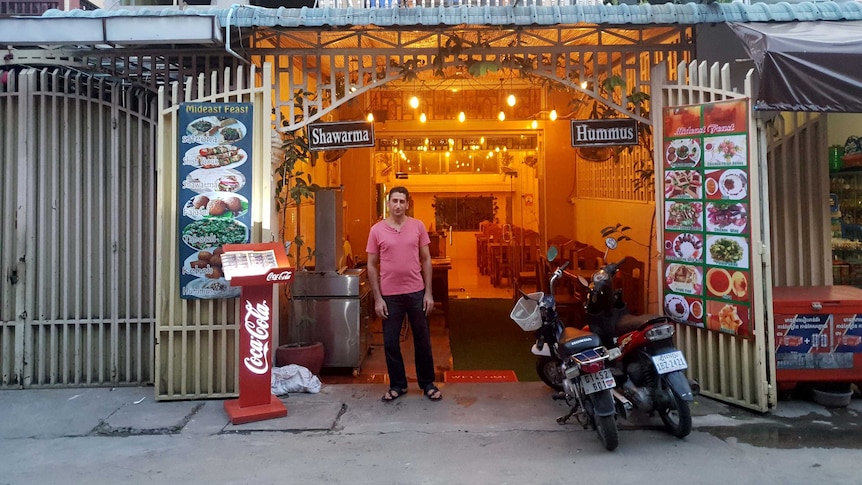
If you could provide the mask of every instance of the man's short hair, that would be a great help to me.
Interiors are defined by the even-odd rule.
[[[405,199],[409,200],[409,193],[407,188],[403,186],[394,186],[389,192],[388,198],[391,198],[392,193],[399,193],[404,194],[405,198]]]

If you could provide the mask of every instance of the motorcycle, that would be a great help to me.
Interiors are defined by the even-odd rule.
[[[600,337],[600,343],[610,349],[616,349],[621,356],[614,361],[614,372],[619,387],[613,390],[619,413],[626,420],[634,407],[651,416],[658,413],[667,430],[676,437],[683,438],[691,432],[692,426],[690,404],[697,389],[697,384],[688,380],[684,373],[687,363],[682,351],[678,350],[673,342],[676,320],[664,315],[652,315],[636,316],[628,313],[621,290],[614,289],[614,278],[625,257],[620,262],[607,264],[593,274],[590,282],[579,276],[580,282],[588,287],[585,304],[586,316],[589,328]],[[605,240],[608,250],[616,249],[616,240],[612,237]]]
[[[549,294],[539,292],[527,294],[523,291],[510,316],[522,329],[535,332],[537,339],[531,350],[541,362],[537,367],[554,366],[553,374],[559,377],[559,387],[561,391],[555,398],[565,399],[570,411],[557,419],[558,424],[566,424],[573,416],[584,429],[591,427],[595,429],[603,446],[611,452],[619,445],[618,430],[616,424],[616,407],[612,390],[617,385],[607,362],[614,354],[603,346],[598,335],[587,330],[564,326],[557,314],[553,289],[556,282],[563,274],[568,262],[555,270],[550,279]],[[548,254],[548,260],[553,261],[556,257],[557,248],[552,246]]]

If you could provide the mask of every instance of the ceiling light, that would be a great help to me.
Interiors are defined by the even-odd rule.
[[[419,104],[419,100],[417,96],[416,97],[415,95],[410,98],[409,103],[410,107],[414,109],[418,108]]]
[[[368,122],[372,122],[374,121],[374,117],[373,113],[369,112],[366,117],[366,119]]]
[[[466,117],[465,113],[462,110],[458,115],[458,120],[463,123],[465,121]]]
[[[421,113],[421,114],[419,119],[421,123],[425,123],[427,121],[427,117],[425,113]]]
[[[507,102],[508,106],[513,107],[516,103],[516,98],[514,94],[510,94],[507,98]]]
[[[498,119],[501,121],[504,121],[506,117],[505,113],[502,111],[500,111],[498,115]]]
[[[588,85],[587,81],[582,81],[584,82],[581,82],[580,86],[582,89],[586,89]]]
[[[556,110],[551,110],[550,114],[549,115],[550,120],[554,121],[555,120],[557,119],[557,114]]]
[[[533,129],[537,129],[538,125],[538,124],[537,120],[533,120],[531,124],[531,128]]]

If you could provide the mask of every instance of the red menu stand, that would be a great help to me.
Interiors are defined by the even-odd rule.
[[[223,245],[222,266],[226,279],[230,280],[232,286],[241,286],[242,323],[239,359],[239,398],[223,402],[232,424],[239,424],[287,416],[287,408],[271,391],[272,312],[278,309],[277,302],[272,301],[272,284],[290,284],[293,279],[294,269],[290,267],[284,248],[280,243],[268,243]]]

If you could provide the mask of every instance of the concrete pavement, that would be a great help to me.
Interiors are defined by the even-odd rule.
[[[862,401],[856,397],[847,408],[829,409],[809,401],[782,401],[776,411],[760,415],[701,396],[693,404],[694,433],[682,441],[662,432],[660,419],[642,416],[621,423],[620,447],[611,454],[602,449],[594,432],[581,429],[577,424],[558,425],[554,419],[565,412],[565,403],[551,399],[551,391],[540,383],[457,384],[441,384],[444,400],[430,403],[415,387],[394,403],[379,402],[386,385],[364,384],[326,385],[319,394],[294,393],[282,399],[288,410],[288,417],[232,426],[220,400],[155,402],[152,388],[97,388],[13,391],[0,391],[0,484],[65,483],[283,483],[479,483],[557,483],[575,478],[593,477],[603,483],[628,477],[643,480],[646,469],[656,478],[682,478],[694,464],[704,470],[685,479],[690,483],[716,483],[714,473],[740,474],[741,484],[758,477],[760,483],[809,483],[814,479],[827,483],[859,483],[858,461],[862,458]]]

